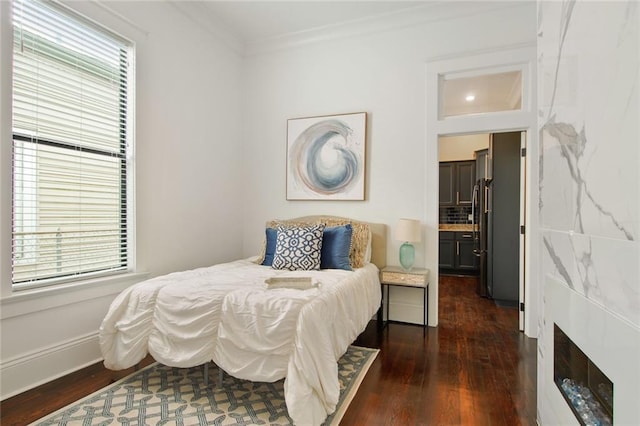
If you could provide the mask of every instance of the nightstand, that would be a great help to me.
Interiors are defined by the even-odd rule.
[[[419,288],[423,290],[423,333],[427,325],[428,301],[429,269],[413,268],[409,271],[406,271],[400,267],[394,266],[387,266],[380,271],[380,275],[381,289],[383,298],[378,315],[378,319],[382,328],[388,323],[389,307],[389,286],[397,286],[404,287]],[[387,319],[383,321],[383,306],[386,302],[386,307]],[[387,290],[385,295],[385,286]]]

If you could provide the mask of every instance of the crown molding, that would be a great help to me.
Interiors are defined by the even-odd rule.
[[[198,26],[203,30],[228,47],[237,54],[243,56],[246,50],[245,43],[237,36],[206,6],[204,1],[189,1],[171,0],[166,2]]]
[[[149,35],[149,31],[145,28],[137,24],[133,21],[122,14],[106,3],[106,0],[90,0],[90,3],[96,6],[126,24],[131,28],[135,30],[139,33],[146,37]],[[68,3],[73,7],[73,2]]]
[[[534,0],[488,1],[468,0],[464,1],[426,0],[421,4],[414,7],[315,28],[261,39],[245,41],[219,19],[211,9],[206,6],[205,1],[191,1],[169,0],[169,4],[195,24],[241,56],[249,56],[306,46],[327,41],[344,39],[412,27],[431,22],[443,21],[531,4],[535,4]]]
[[[306,46],[311,44],[360,36],[407,28],[424,24],[430,22],[442,21],[526,5],[536,3],[531,0],[501,1],[471,1],[427,1],[418,6],[401,10],[311,29],[247,42],[245,46],[245,55],[248,56]]]

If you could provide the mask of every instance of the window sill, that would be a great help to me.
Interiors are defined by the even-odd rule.
[[[5,319],[53,308],[117,294],[128,287],[147,278],[149,272],[130,272],[126,273],[74,282],[53,286],[22,290],[0,299],[0,319]]]

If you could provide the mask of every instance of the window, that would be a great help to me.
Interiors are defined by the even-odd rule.
[[[464,115],[518,110],[522,110],[522,73],[519,69],[514,71],[492,72],[470,76],[443,75],[441,85],[442,107],[441,118]]]
[[[130,43],[51,1],[13,0],[14,42],[13,49],[13,121],[12,278],[14,290],[51,284],[73,279],[128,270],[129,262],[128,176],[131,172],[130,162],[132,62],[133,49]]]

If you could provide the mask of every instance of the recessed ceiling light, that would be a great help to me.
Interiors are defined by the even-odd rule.
[[[467,102],[471,102],[475,100],[475,95],[471,94],[470,94],[466,96],[465,99]]]

